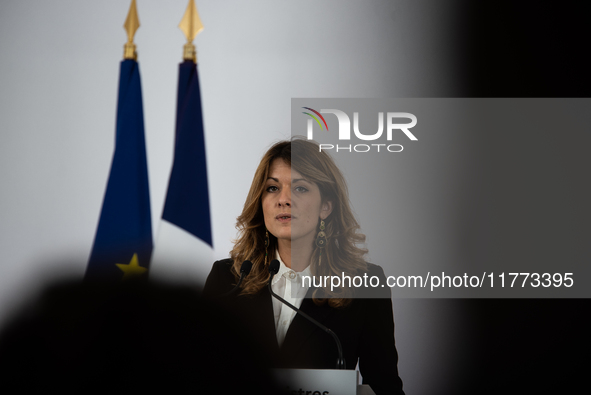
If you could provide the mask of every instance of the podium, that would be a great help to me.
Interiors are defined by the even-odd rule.
[[[376,395],[369,385],[359,385],[358,372],[355,370],[337,370],[303,369],[274,369],[274,373],[277,380],[282,387],[286,388],[291,395]]]

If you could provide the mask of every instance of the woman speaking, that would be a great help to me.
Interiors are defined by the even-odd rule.
[[[299,139],[276,143],[266,152],[257,169],[241,215],[237,219],[239,234],[229,259],[215,262],[206,283],[204,293],[210,296],[229,294],[227,302],[245,321],[259,339],[273,367],[320,369],[334,369],[339,353],[336,343],[328,333],[271,295],[269,288],[271,262],[278,259],[279,267],[270,284],[273,292],[334,332],[340,341],[346,367],[353,370],[358,363],[364,384],[369,384],[376,394],[402,394],[402,383],[398,375],[392,307],[389,288],[380,288],[380,298],[359,298],[367,295],[366,290],[349,287],[332,288],[330,282],[321,285],[312,279],[343,278],[347,276],[376,276],[385,285],[385,277],[381,267],[365,262],[364,256],[368,251],[357,246],[365,241],[350,207],[347,189],[343,176],[331,158],[314,143]],[[252,269],[240,284],[239,291],[232,292],[239,280],[242,263],[247,260],[252,262]]]

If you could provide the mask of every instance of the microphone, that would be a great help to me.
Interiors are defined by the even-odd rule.
[[[278,273],[280,265],[279,261],[275,259],[270,262],[269,270],[270,276],[268,284],[268,288],[272,296],[298,313],[320,328],[324,331],[332,336],[336,343],[339,355],[337,360],[336,369],[346,369],[345,358],[344,360],[342,346],[336,334],[331,330],[311,317],[307,314],[282,298],[273,291],[271,285],[273,277]]]
[[[253,265],[251,261],[249,260],[245,260],[242,264],[240,269],[240,273],[241,275],[239,280],[235,287],[230,290],[229,292],[225,293],[218,297],[226,297],[232,295],[240,286],[244,278],[249,274],[251,270]]]

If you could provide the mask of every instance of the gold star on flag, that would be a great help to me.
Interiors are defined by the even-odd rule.
[[[122,280],[126,280],[130,278],[135,278],[146,272],[147,270],[146,268],[139,266],[139,262],[138,259],[137,254],[134,254],[129,264],[116,264],[117,267],[124,272]]]

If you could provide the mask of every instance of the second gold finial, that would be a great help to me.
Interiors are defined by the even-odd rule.
[[[140,25],[139,18],[137,13],[136,0],[132,0],[126,20],[124,24],[124,27],[127,32],[128,38],[128,42],[124,46],[124,59],[130,59],[137,60],[136,46],[133,41],[134,36]]]
[[[184,46],[183,57],[184,60],[191,60],[196,62],[196,49],[194,44],[192,43],[198,33],[203,30],[203,25],[200,19],[194,0],[189,0],[189,4],[181,21],[179,27],[183,32],[187,38],[187,42]]]

